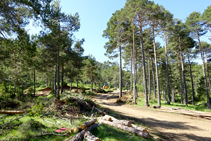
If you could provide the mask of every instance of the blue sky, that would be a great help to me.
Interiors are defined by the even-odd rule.
[[[114,12],[124,7],[126,0],[61,0],[61,3],[62,11],[68,14],[73,14],[77,12],[78,12],[80,17],[81,26],[80,30],[76,33],[75,34],[76,38],[79,39],[85,38],[85,42],[83,46],[85,50],[84,55],[88,55],[91,54],[95,57],[97,61],[102,62],[103,62],[109,59],[103,54],[105,53],[104,44],[108,40],[102,37],[103,31],[104,30],[105,30],[107,25],[106,25],[109,20]],[[162,5],[174,15],[174,18],[177,18],[182,20],[185,21],[186,17],[188,17],[190,13],[194,12],[195,11],[203,13],[206,8],[210,5],[211,5],[211,1],[209,0],[154,0],[154,2],[160,4],[158,5]],[[211,36],[211,34],[205,34],[207,35],[201,38],[201,39],[210,43],[211,42],[207,40],[207,36]],[[162,43],[162,39],[156,39]],[[31,32],[36,32],[33,30],[31,30]],[[163,43],[160,44],[163,45]]]

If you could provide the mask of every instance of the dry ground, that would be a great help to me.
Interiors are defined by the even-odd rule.
[[[154,132],[159,137],[151,137],[156,140],[160,140],[183,141],[211,141],[211,120],[204,119],[199,117],[193,117],[179,114],[162,112],[151,108],[145,108],[147,107],[140,108],[133,105],[125,105],[127,104],[119,105],[115,104],[115,102],[118,96],[118,92],[112,92],[114,93],[102,94],[98,94],[97,96],[93,97],[93,100],[95,100],[102,106],[106,108],[108,108],[119,113],[124,116],[131,117],[137,120],[145,125],[145,126],[150,128],[150,132]]]

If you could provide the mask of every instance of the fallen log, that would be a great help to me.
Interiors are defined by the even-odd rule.
[[[92,134],[92,133],[88,131],[84,134],[84,139],[85,137],[86,141],[100,141],[102,140]]]
[[[103,115],[107,115],[107,113],[103,111],[102,110],[95,107],[95,109],[101,113]]]
[[[114,117],[108,116],[110,115],[106,115],[102,117],[102,119],[108,121],[112,121],[112,118],[114,121]],[[116,120],[117,120],[117,119],[116,118]]]
[[[70,133],[74,132],[72,133],[77,133],[83,130],[82,129],[81,127],[73,127],[75,128],[71,128],[69,131]]]
[[[83,129],[84,129],[89,126],[93,124],[98,120],[96,119],[91,119],[93,120],[89,120],[88,122],[82,124],[81,127]]]
[[[89,131],[101,125],[102,124],[94,124],[88,127],[88,128],[83,130],[77,134],[70,140],[68,139],[64,141],[80,141],[84,138],[84,134],[88,131]]]
[[[104,120],[111,121],[118,124],[121,124],[131,127],[131,122],[126,120],[119,120],[109,115],[105,115],[105,116],[101,118]]]
[[[4,110],[0,110],[0,114],[22,114],[26,112],[24,111],[12,111]]]
[[[136,125],[132,124],[131,125],[132,127],[139,130],[144,132],[148,132],[146,129]]]
[[[149,133],[148,132],[144,132],[139,130],[132,127],[129,127],[124,125],[111,122],[103,120],[99,120],[99,123],[103,123],[108,125],[111,126],[115,127],[122,130],[135,134],[141,136],[145,138],[149,138]]]

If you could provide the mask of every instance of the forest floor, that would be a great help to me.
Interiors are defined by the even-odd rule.
[[[144,126],[148,128],[149,132],[153,134],[150,136],[156,140],[169,140],[174,141],[172,140],[179,141],[177,140],[192,141],[211,141],[211,120],[204,119],[199,117],[194,117],[173,113],[167,113],[156,109],[145,107],[138,107],[134,105],[124,104],[117,104],[116,102],[118,98],[118,93],[116,90],[115,92],[104,94],[97,94],[96,96],[92,97],[92,99],[99,103],[102,107],[107,108],[121,115],[129,118],[133,118],[134,120],[139,122],[143,124]]]

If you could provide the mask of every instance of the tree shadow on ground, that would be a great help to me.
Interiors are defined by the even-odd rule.
[[[161,120],[157,120],[153,118],[138,118],[122,115],[123,114],[119,112],[115,112],[109,109],[105,108],[105,110],[108,114],[113,116],[119,119],[124,119],[133,121],[138,124],[143,126],[144,127],[148,130],[150,134],[150,138],[151,138],[154,140],[165,140],[174,141],[182,140],[187,141],[185,140],[202,141],[211,141],[211,138],[198,136],[195,134],[172,133],[166,132],[162,132],[155,128],[162,128],[172,130],[170,129],[177,130],[193,130],[191,131],[198,130],[202,130],[204,129],[200,129],[194,126],[187,125],[186,122],[172,122]]]

